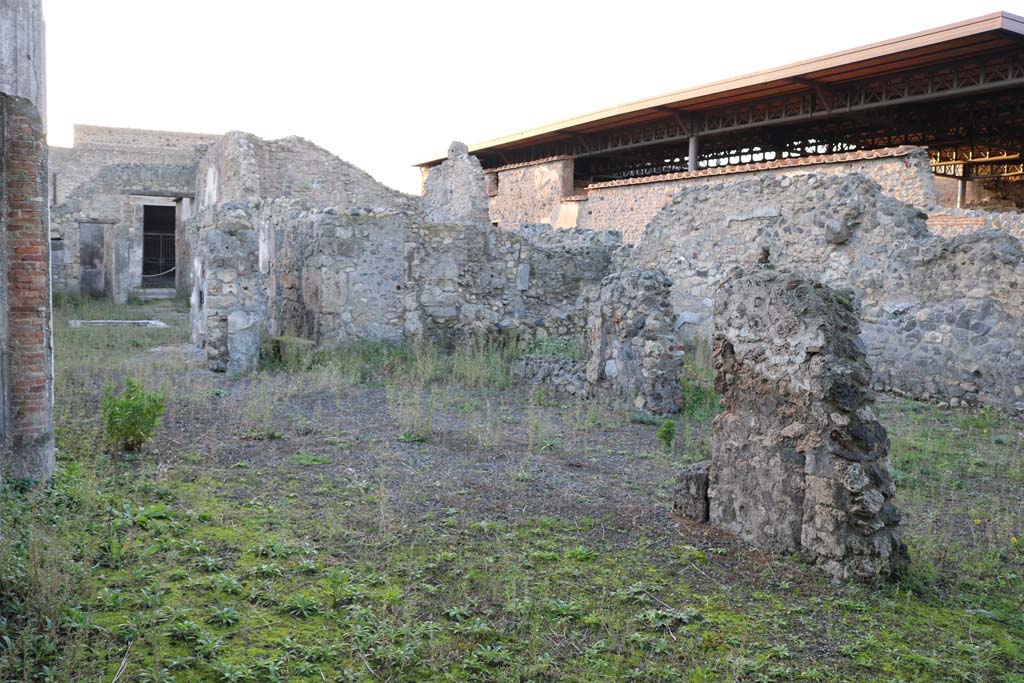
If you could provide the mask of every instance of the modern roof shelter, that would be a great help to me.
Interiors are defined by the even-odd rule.
[[[961,178],[1018,178],[1024,173],[1024,18],[1002,11],[957,23],[752,74],[625,104],[485,142],[470,148],[486,169],[562,156],[574,158],[577,183],[597,182],[757,161],[911,144],[928,147],[936,174]],[[443,159],[432,159],[419,165],[436,166]]]

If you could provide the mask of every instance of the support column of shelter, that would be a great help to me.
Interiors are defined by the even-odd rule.
[[[699,138],[696,134],[692,134],[689,138],[688,161],[687,169],[692,172],[698,170]]]
[[[962,175],[958,178],[957,193],[956,208],[961,209],[966,207],[966,199],[969,171],[970,167],[965,163],[962,168]]]

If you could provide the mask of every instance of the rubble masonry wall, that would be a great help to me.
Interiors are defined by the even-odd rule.
[[[574,162],[571,158],[557,158],[547,161],[509,166],[491,173],[497,180],[497,186],[490,199],[490,221],[503,228],[514,228],[519,225],[545,223],[553,225],[557,223],[562,199],[572,194]]]
[[[710,338],[712,299],[733,268],[767,262],[835,287],[851,288],[862,304],[862,330],[877,389],[953,404],[999,404],[1024,409],[1024,254],[1018,239],[998,231],[977,232],[947,239],[929,232],[924,213],[884,195],[876,183],[862,175],[832,176],[811,174],[788,177],[754,176],[743,182],[685,188],[653,219],[620,267],[662,268],[673,280],[672,300],[680,342]]]
[[[250,201],[262,198],[283,198],[305,200],[308,206],[328,206],[368,208],[396,208],[418,206],[418,199],[384,186],[366,173],[299,136],[269,141],[238,131],[228,133],[213,143],[199,163],[196,176],[196,195],[198,208],[202,209],[213,204],[237,201]]]
[[[614,229],[622,231],[626,241],[632,243],[640,240],[646,224],[684,188],[697,185],[708,186],[746,181],[754,172],[759,177],[785,176],[808,173],[839,175],[860,172],[875,180],[886,194],[908,204],[927,210],[936,205],[936,192],[928,158],[923,148],[901,147],[891,149],[790,159],[650,177],[594,184],[588,187],[586,201],[579,203],[578,227],[600,230]]]

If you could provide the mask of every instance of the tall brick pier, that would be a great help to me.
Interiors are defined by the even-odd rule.
[[[55,462],[52,417],[53,396],[46,137],[43,111],[39,110],[45,101],[43,26],[40,0],[0,0],[0,82],[0,447],[0,480],[46,480],[53,474]]]

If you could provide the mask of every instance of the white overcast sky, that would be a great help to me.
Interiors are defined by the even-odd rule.
[[[71,145],[73,123],[216,133],[240,129],[267,138],[302,135],[400,190],[418,193],[420,179],[414,163],[442,155],[452,139],[477,142],[617,104],[890,38],[999,10],[1024,14],[1021,0],[999,6],[960,0],[861,0],[857,2],[755,2],[719,1],[685,2],[520,0],[459,2],[420,0],[416,2],[303,0],[44,0],[47,34],[49,139],[52,145]]]

